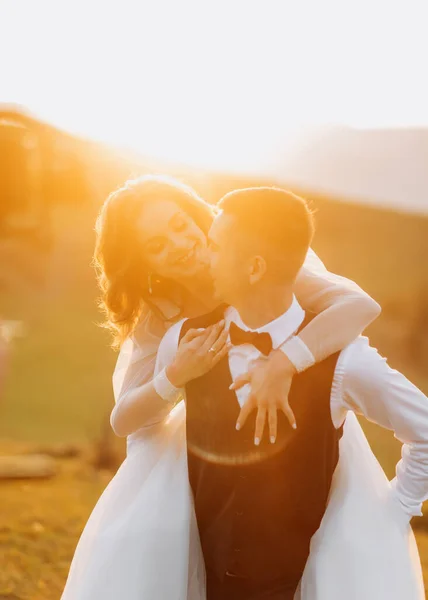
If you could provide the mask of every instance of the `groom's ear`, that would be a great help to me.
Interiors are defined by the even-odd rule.
[[[260,255],[256,255],[251,258],[248,262],[248,270],[249,284],[253,285],[259,282],[263,278],[266,273],[267,269],[267,264],[265,258]]]

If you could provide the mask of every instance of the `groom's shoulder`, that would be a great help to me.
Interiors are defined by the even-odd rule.
[[[164,335],[160,343],[160,347],[162,350],[166,348],[173,347],[177,348],[181,338],[191,329],[207,328],[211,325],[216,323],[222,319],[228,307],[226,305],[222,304],[212,311],[194,318],[183,318],[170,326]]]
[[[213,310],[197,317],[191,318],[186,319],[181,322],[180,328],[180,332],[183,336],[188,330],[193,329],[206,328],[218,322],[224,318],[225,312],[228,308],[226,304],[221,304]]]

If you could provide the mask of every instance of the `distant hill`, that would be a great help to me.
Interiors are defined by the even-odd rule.
[[[310,191],[345,199],[351,199],[365,203],[382,205],[402,211],[428,214],[428,129],[396,129],[360,130],[343,127],[325,127],[304,136],[276,161],[273,171],[278,180],[292,183]]]

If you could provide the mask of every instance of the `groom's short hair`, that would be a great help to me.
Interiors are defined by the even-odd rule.
[[[306,200],[287,190],[275,187],[254,187],[235,190],[227,194],[219,201],[218,206],[223,213],[235,217],[236,228],[251,238],[262,243],[264,248],[268,248],[271,255],[279,257],[287,262],[289,272],[291,277],[296,276],[303,264],[314,234],[314,219],[313,214]]]

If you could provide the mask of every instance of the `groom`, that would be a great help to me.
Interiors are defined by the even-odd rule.
[[[395,432],[396,436],[407,444],[391,492],[400,526],[407,529],[411,516],[420,514],[421,502],[428,497],[428,403],[426,397],[401,375],[390,368],[364,338],[360,338],[343,351],[295,376],[290,393],[290,404],[296,417],[297,429],[293,431],[283,415],[279,415],[277,442],[254,441],[250,424],[236,432],[235,425],[240,409],[248,396],[248,386],[232,392],[230,385],[248,369],[250,362],[277,348],[309,322],[313,316],[304,312],[293,295],[294,282],[303,263],[313,236],[313,219],[305,201],[289,192],[274,188],[253,188],[231,192],[219,204],[221,211],[210,230],[211,266],[218,296],[226,303],[210,314],[177,324],[179,341],[189,329],[206,327],[224,317],[229,327],[231,349],[212,371],[185,385],[188,468],[207,576],[207,600],[290,600],[294,598],[309,556],[311,539],[319,528],[327,508],[340,455],[340,443],[347,412],[354,411]],[[161,345],[159,354],[171,354],[174,333],[168,333]]]

